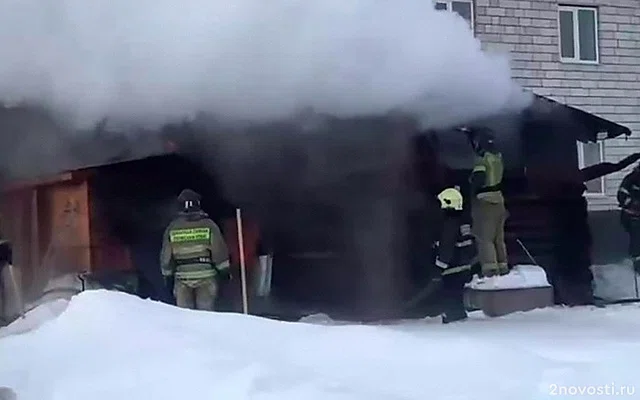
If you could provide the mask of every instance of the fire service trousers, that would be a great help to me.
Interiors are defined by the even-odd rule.
[[[198,282],[192,282],[176,280],[174,287],[174,295],[176,299],[176,304],[178,307],[192,309],[210,311],[214,310],[218,289],[218,284],[215,278],[196,281]]]
[[[471,280],[471,271],[463,271],[447,275],[442,275],[441,300],[443,314],[448,318],[455,320],[466,316],[466,312],[464,302],[464,285]]]
[[[476,238],[479,260],[480,261],[483,275],[488,276],[508,273],[507,254],[504,233],[504,229],[507,216],[507,212],[504,203],[492,203],[482,200],[475,200],[472,205],[472,225],[473,233]]]
[[[636,273],[640,273],[640,217],[635,217],[626,213],[622,212],[621,217],[621,222],[623,227],[629,236],[629,255],[633,264]]]

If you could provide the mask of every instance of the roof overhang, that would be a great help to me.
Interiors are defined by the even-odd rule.
[[[31,179],[19,180],[13,180],[2,186],[0,193],[6,193],[30,189],[37,187],[57,184],[71,181],[75,178],[72,172],[64,172],[64,173]]]
[[[564,104],[543,96],[535,95],[533,103],[529,108],[529,111],[538,117],[562,120],[567,122],[567,126],[571,126],[571,130],[576,137],[576,140],[582,142],[596,142],[599,140],[609,139],[623,136],[627,137],[631,135],[631,130],[624,126],[577,108]]]

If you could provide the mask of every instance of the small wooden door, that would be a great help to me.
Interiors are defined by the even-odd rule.
[[[68,183],[50,186],[46,189],[47,204],[46,208],[51,219],[48,244],[42,262],[44,268],[54,275],[76,272],[90,271],[91,263],[90,229],[87,182],[83,181],[78,183]]]

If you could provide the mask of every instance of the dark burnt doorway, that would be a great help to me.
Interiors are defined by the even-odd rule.
[[[203,196],[202,205],[205,212],[222,227],[223,220],[234,216],[234,206],[225,200],[214,177],[198,164],[179,155],[170,154],[110,165],[100,168],[92,181],[92,194],[98,219],[105,222],[105,232],[128,247],[138,280],[138,296],[173,303],[173,296],[165,286],[160,272],[159,257],[164,230],[177,211],[177,197],[184,188],[191,188]]]

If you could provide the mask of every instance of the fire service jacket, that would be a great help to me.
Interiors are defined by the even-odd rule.
[[[203,212],[195,212],[191,213],[182,213],[168,225],[164,233],[161,254],[161,265],[163,277],[172,277],[187,284],[198,284],[203,280],[212,279],[222,274],[228,273],[229,267],[229,260],[228,249],[218,226]]]
[[[436,244],[436,266],[440,268],[443,276],[469,271],[477,260],[477,251],[474,238],[471,232],[471,228],[470,224],[462,222],[461,219],[454,217],[447,217],[444,221],[443,227],[440,239]]]
[[[623,178],[623,179],[617,193],[617,199],[622,211],[635,217],[640,217],[640,171],[633,171]]]
[[[504,199],[501,190],[504,170],[504,166],[501,153],[497,152],[490,152],[486,151],[482,157],[476,157],[474,167],[472,172],[471,181],[474,188],[474,192],[477,198],[492,203],[504,203]]]

